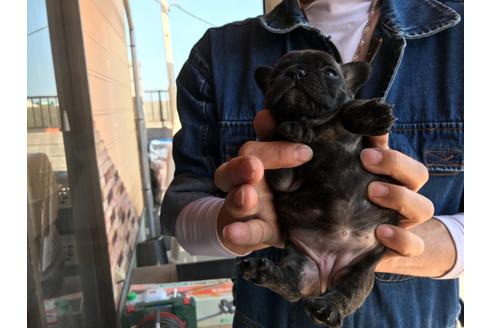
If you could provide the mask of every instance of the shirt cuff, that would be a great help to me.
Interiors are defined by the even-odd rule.
[[[177,240],[184,249],[192,255],[201,255],[227,257],[230,258],[248,255],[250,252],[243,254],[239,254],[231,251],[224,246],[219,237],[217,229],[217,221],[219,213],[225,201],[223,198],[213,197],[205,197],[196,200],[190,203],[183,208],[179,214],[176,223],[176,228],[175,232]]]
[[[464,273],[464,213],[457,213],[459,214],[451,215],[435,216],[434,218],[438,219],[441,222],[446,226],[454,243],[456,251],[456,258],[454,266],[447,273],[442,276],[434,279],[452,279],[457,278]]]

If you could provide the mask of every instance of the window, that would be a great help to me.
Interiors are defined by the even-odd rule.
[[[147,205],[143,190],[134,104],[135,94],[132,85],[131,58],[127,57],[129,39],[123,0],[89,0],[77,1],[55,0],[28,0],[28,79],[27,102],[28,229],[28,315],[30,327],[116,327],[117,313],[125,299],[125,287],[129,282],[135,250]],[[203,34],[207,28],[262,14],[263,1],[218,0],[207,3],[197,0],[172,1],[164,15],[168,22],[166,35],[172,35],[166,50],[162,27],[161,7],[158,0],[132,0],[134,22],[144,90],[146,120],[150,140],[159,139],[169,146],[175,124],[169,94],[173,93],[174,72],[179,72],[192,46]],[[164,189],[172,174],[169,155],[165,170],[157,166]]]
[[[77,252],[71,192],[71,186],[69,182],[64,139],[62,128],[62,117],[58,100],[53,64],[45,0],[28,0],[28,30],[27,41],[28,49],[27,131],[28,225],[28,240],[29,306],[28,310],[40,316],[29,321],[32,323],[38,321],[39,326],[60,327],[79,327],[84,319],[83,310],[84,296],[80,272],[80,260]]]
[[[168,8],[161,8],[161,0],[134,0],[130,2],[134,21],[139,65],[144,93],[144,109],[150,147],[151,166],[154,183],[154,194],[157,205],[161,202],[166,188],[173,176],[173,168],[170,149],[173,135],[180,127],[175,112],[175,105],[169,101],[170,97],[175,91],[174,82],[195,43],[203,36],[207,29],[257,16],[263,14],[263,0],[216,0],[212,1],[192,0],[166,0]],[[173,242],[172,249],[173,261],[197,261],[197,257],[189,257],[186,253],[177,243]]]

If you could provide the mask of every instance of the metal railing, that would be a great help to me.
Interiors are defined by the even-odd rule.
[[[32,129],[61,128],[59,105],[57,96],[31,96],[27,98],[27,128]],[[167,90],[146,90],[144,100],[144,111],[146,124],[150,127],[161,126],[167,126],[172,124],[172,114]]]
[[[59,107],[58,98],[57,96],[32,96],[27,98],[27,129],[61,128],[61,124]]]
[[[169,95],[167,90],[147,90],[143,92],[145,93],[144,102],[145,120],[149,123],[160,123],[164,126],[172,123],[172,117],[171,108],[169,102]]]

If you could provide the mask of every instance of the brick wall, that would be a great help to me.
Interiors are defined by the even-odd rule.
[[[104,141],[106,149],[119,173],[119,177],[123,181],[138,214],[143,212],[143,199],[135,118],[130,71],[130,62],[128,56],[128,42],[125,34],[126,18],[122,0],[80,0],[80,7],[83,30],[83,36],[92,114],[95,128]]]
[[[123,280],[126,276],[131,253],[134,247],[139,224],[139,220],[144,208],[134,108],[128,51],[128,42],[126,38],[126,16],[122,0],[79,0],[82,25],[84,52],[87,70],[92,115],[97,146],[99,169],[109,253],[114,289],[115,303],[118,304]]]
[[[136,242],[139,227],[139,223],[140,216],[136,211],[126,187],[118,172],[98,131],[96,129],[95,133],[99,172],[105,221],[106,232],[108,237],[108,248],[113,284],[113,289],[116,303],[119,299],[124,280],[127,275],[130,262]]]

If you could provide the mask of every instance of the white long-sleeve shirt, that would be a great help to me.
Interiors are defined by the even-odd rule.
[[[343,62],[350,62],[354,55],[360,42],[364,28],[368,21],[368,15],[372,1],[368,0],[315,0],[303,9],[310,23],[324,34],[331,37],[331,41],[336,45],[341,55]],[[220,241],[217,230],[217,220],[220,209],[224,203],[224,198],[206,197],[188,204],[180,213],[177,219],[175,233],[179,243],[189,252],[194,255],[204,255],[230,257],[242,256],[247,254],[237,254],[227,249]],[[459,277],[464,271],[464,213],[458,213],[454,215],[436,216],[447,228],[453,240],[456,251],[456,260],[453,268],[439,279],[449,279]],[[366,38],[371,39],[370,31]],[[377,11],[375,17],[379,16]]]

